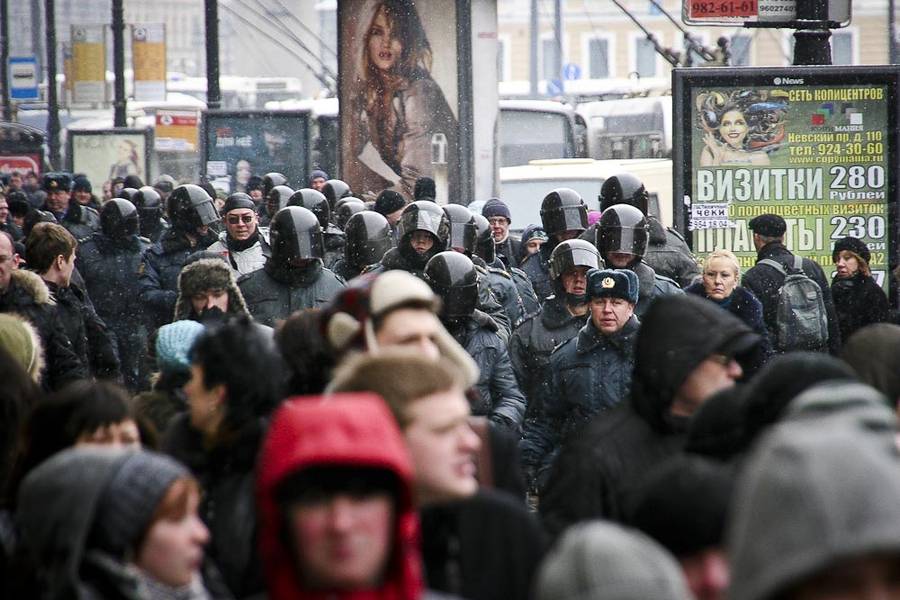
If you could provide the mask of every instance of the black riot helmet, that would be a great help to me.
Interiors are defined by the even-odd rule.
[[[287,185],[287,180],[286,176],[278,172],[271,172],[263,175],[263,185],[262,189],[264,197],[268,197],[270,191],[276,186]]]
[[[129,200],[130,202],[134,202],[134,196],[138,193],[138,189],[129,187],[126,187],[121,189],[117,196],[117,198]]]
[[[162,194],[168,194],[172,192],[177,185],[177,183],[173,177],[167,174],[162,174],[157,178],[152,187]]]
[[[377,263],[392,246],[391,228],[386,218],[378,212],[364,210],[351,216],[347,221],[345,230],[346,238],[346,243],[344,251],[347,262],[358,268]]]
[[[350,196],[338,200],[335,206],[334,213],[334,224],[342,230],[345,230],[348,221],[353,215],[366,210],[365,203],[360,199]]]
[[[604,263],[595,247],[589,241],[578,239],[562,241],[553,249],[549,261],[550,275],[556,296],[563,299],[567,305],[583,305],[589,301],[586,288],[584,294],[572,294],[566,291],[561,275],[572,269],[582,267],[586,269],[597,268],[602,268]]]
[[[631,268],[643,258],[647,248],[649,233],[649,224],[645,215],[636,207],[626,204],[616,204],[603,211],[597,228],[597,246],[605,260],[609,261],[609,253],[624,253],[631,254],[637,257],[627,266]]]
[[[628,173],[622,173],[607,178],[602,185],[600,193],[600,210],[604,211],[615,204],[626,204],[636,207],[644,214],[648,214],[649,194],[641,181],[636,177]]]
[[[397,233],[399,238],[398,249],[401,255],[409,261],[414,268],[423,269],[426,262],[433,256],[446,249],[450,231],[450,224],[446,213],[435,202],[422,200],[413,202],[407,205],[402,213],[398,224]],[[418,255],[410,244],[411,237],[415,231],[424,231],[432,235],[434,239],[434,244],[430,250],[423,255]]]
[[[336,210],[336,204],[340,199],[352,196],[352,192],[349,185],[343,181],[338,179],[328,179],[322,187],[321,191],[327,199],[332,210]]]
[[[301,188],[292,194],[288,199],[287,206],[301,206],[310,210],[317,218],[322,229],[326,229],[331,221],[331,207],[325,196],[320,192],[311,188]]]
[[[209,194],[202,187],[192,184],[185,184],[174,188],[168,199],[168,210],[173,227],[188,232],[193,232],[200,227],[209,225],[219,220],[219,216]]]
[[[544,197],[541,206],[540,213],[544,229],[550,237],[557,237],[567,231],[573,231],[582,232],[588,228],[587,208],[582,198],[576,191],[569,188],[556,188]]]
[[[476,230],[476,239],[475,254],[481,258],[489,265],[493,264],[496,260],[496,247],[492,229],[486,217],[480,214],[473,214],[474,218]]]
[[[126,239],[135,235],[139,229],[139,216],[136,206],[130,201],[123,198],[113,198],[104,204],[100,212],[101,231],[107,236],[114,239]]]
[[[442,299],[441,317],[451,319],[471,316],[476,308],[478,300],[478,277],[476,269],[471,260],[461,253],[450,251],[445,251],[439,253],[430,259],[425,268],[425,279],[429,284],[434,292]]]
[[[286,185],[277,185],[272,188],[265,194],[266,208],[268,214],[271,218],[280,210],[287,206],[295,191]]]
[[[163,209],[163,202],[160,194],[157,189],[151,186],[142,186],[132,198],[132,202],[135,206],[139,214],[140,228],[141,235],[150,238],[159,230]]]
[[[285,268],[294,265],[296,260],[322,259],[324,255],[324,244],[322,230],[317,218],[310,210],[297,206],[291,206],[279,210],[273,217],[269,227],[270,243],[272,251],[271,259],[277,266]]]
[[[477,234],[475,222],[472,212],[466,207],[459,204],[447,204],[442,207],[448,218],[450,223],[450,232],[448,246],[451,249],[462,252],[471,257],[474,252]]]

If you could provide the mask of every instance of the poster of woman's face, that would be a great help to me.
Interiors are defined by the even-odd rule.
[[[458,123],[456,6],[454,0],[343,0],[339,5],[341,103],[341,137],[342,174],[357,196],[373,197],[385,189],[394,189],[411,200],[417,177],[436,178],[440,190],[441,182],[452,200],[458,188]]]
[[[133,130],[127,132],[106,130],[108,131],[69,131],[70,167],[72,172],[86,174],[89,180],[99,188],[105,181],[135,175],[145,182],[149,180],[147,157],[148,138],[146,132]]]

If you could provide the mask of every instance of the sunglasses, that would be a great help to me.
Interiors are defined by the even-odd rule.
[[[232,225],[236,225],[242,222],[245,224],[249,224],[253,222],[254,215],[228,215],[227,218],[227,223]]]

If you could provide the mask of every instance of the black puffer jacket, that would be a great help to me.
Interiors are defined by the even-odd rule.
[[[264,267],[240,278],[237,282],[251,315],[257,322],[270,327],[275,327],[278,320],[283,320],[298,310],[321,307],[329,303],[345,285],[344,281],[333,272],[321,266],[319,261],[302,271],[297,269],[280,270],[270,258]]]
[[[769,333],[764,321],[762,305],[752,292],[741,286],[736,287],[727,301],[723,303],[707,298],[702,282],[698,282],[685,289],[685,293],[705,298],[725,309],[748,325],[754,332],[761,336],[764,359],[768,359],[773,351]]]
[[[699,265],[682,237],[676,232],[666,227],[656,219],[652,217],[648,219],[650,225],[648,245],[643,260],[659,274],[675,281],[684,289],[701,276]]]
[[[522,249],[520,240],[508,234],[506,241],[499,243],[495,243],[495,250],[497,258],[507,267],[520,267],[519,259]]]
[[[65,228],[78,240],[82,240],[87,238],[101,229],[99,213],[94,209],[88,206],[82,206],[77,201],[71,200],[67,211],[61,220],[59,224]]]
[[[195,252],[205,249],[217,240],[216,234],[211,229],[206,237],[194,242],[179,230],[174,228],[166,231],[157,243],[146,250],[140,269],[139,284],[141,292],[140,299],[143,303],[153,327],[158,327],[171,321],[178,293],[178,276],[188,257]]]
[[[842,340],[846,341],[857,330],[867,325],[883,322],[888,322],[890,318],[890,307],[886,294],[873,278],[865,275],[860,271],[848,278],[836,278],[832,281],[831,290],[836,311]]]
[[[491,420],[517,433],[521,432],[527,402],[519,389],[512,367],[506,345],[497,333],[498,327],[491,317],[476,309],[472,317],[446,324],[448,330],[473,358],[480,370],[477,386],[479,398],[472,406],[472,414],[489,416]]]
[[[343,258],[344,254],[344,248],[346,244],[345,233],[330,223],[327,228],[323,230],[323,236],[325,251],[325,255],[323,261],[326,268],[332,269],[337,262]]]
[[[643,319],[635,350],[635,359],[630,400],[609,412],[597,417],[582,431],[564,444],[541,496],[540,511],[546,528],[555,536],[575,522],[595,518],[623,521],[626,516],[624,508],[642,475],[683,446],[687,423],[670,416],[671,404],[682,383],[699,364],[715,351],[745,350],[735,357],[740,361],[757,359],[759,338],[743,322],[727,312],[700,298],[682,295],[665,297],[655,302]]]
[[[186,414],[175,418],[163,438],[161,450],[188,466],[200,485],[203,492],[199,513],[211,533],[211,542],[207,548],[207,555],[221,571],[228,587],[236,598],[244,598],[263,591],[264,585],[257,550],[257,529],[255,505],[255,461],[267,424],[262,420],[250,422],[235,435],[231,443],[219,445],[210,450],[204,450],[202,435],[190,426],[189,418]]]
[[[639,320],[633,315],[619,332],[608,336],[598,330],[592,320],[588,320],[576,336],[557,347],[551,355],[548,373],[550,379],[546,396],[541,400],[542,414],[536,419],[527,423],[523,444],[523,455],[528,457],[527,467],[537,474],[552,463],[561,443],[581,429],[596,415],[614,408],[629,397],[634,358],[634,346],[639,327]]]
[[[57,312],[64,329],[72,344],[76,355],[85,359],[93,376],[102,379],[116,379],[120,377],[120,365],[116,343],[107,326],[97,314],[90,299],[82,289],[73,283],[66,287],[60,287],[50,281],[46,283],[57,304]]]
[[[5,293],[0,294],[0,312],[17,314],[29,320],[38,331],[43,345],[46,359],[46,368],[42,379],[43,387],[52,390],[59,389],[74,380],[88,378],[88,371],[80,356],[75,353],[72,343],[65,332],[55,304],[44,281],[37,275],[28,271],[18,270],[13,272],[9,285]]]
[[[550,278],[549,267],[549,258],[552,251],[551,242],[546,242],[541,247],[539,252],[530,255],[526,257],[519,267],[529,278],[539,301],[542,301],[554,294],[553,284]]]
[[[540,411],[540,400],[547,395],[546,387],[549,383],[550,375],[548,368],[551,354],[558,345],[576,336],[585,323],[587,316],[575,316],[570,313],[563,301],[553,296],[544,302],[541,314],[525,321],[516,329],[510,341],[509,352],[515,374],[520,388],[527,398],[528,406],[527,420],[535,417]]]
[[[484,279],[492,295],[503,308],[507,318],[514,329],[524,318],[524,307],[516,285],[511,275],[504,270],[486,266],[484,262],[476,257],[475,263],[480,277]]]
[[[779,294],[784,278],[775,268],[765,264],[759,264],[759,260],[770,259],[780,263],[786,268],[793,268],[794,256],[781,242],[772,242],[758,250],[756,265],[748,270],[742,277],[742,285],[751,291],[762,304],[764,320],[769,330],[774,346],[777,341],[777,310]],[[805,274],[819,285],[822,290],[827,317],[829,334],[828,349],[831,354],[837,354],[841,347],[841,337],[838,319],[828,281],[820,265],[811,259],[803,258],[802,267]]]

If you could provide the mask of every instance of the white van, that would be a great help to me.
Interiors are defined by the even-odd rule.
[[[540,224],[540,206],[545,195],[555,188],[568,187],[578,192],[586,202],[589,210],[599,210],[599,197],[601,186],[607,177],[624,172],[631,173],[642,181],[650,194],[649,212],[671,228],[673,220],[673,201],[672,161],[668,159],[595,160],[590,159],[554,159],[550,160],[535,160],[526,165],[500,168],[500,198],[509,206],[512,218],[511,230],[520,231],[530,224]]]

